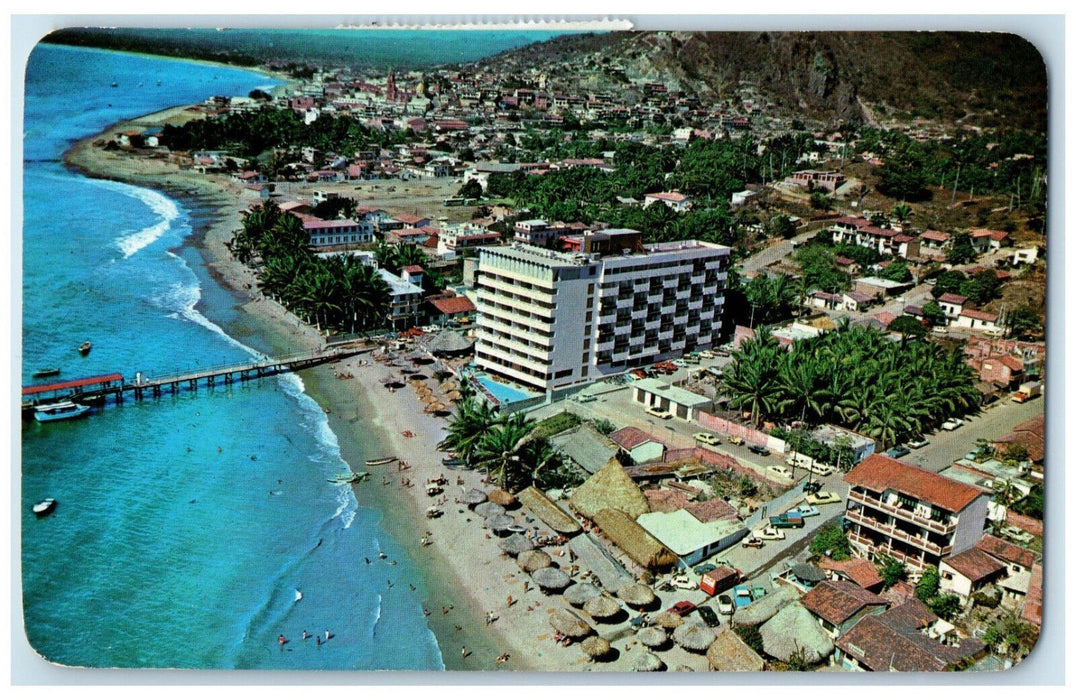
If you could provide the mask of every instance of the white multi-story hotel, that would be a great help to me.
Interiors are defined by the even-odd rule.
[[[641,233],[624,229],[594,232],[563,240],[573,250],[558,252],[521,244],[479,250],[476,364],[483,369],[542,390],[559,389],[712,346],[719,335],[730,248],[692,240],[643,246]]]

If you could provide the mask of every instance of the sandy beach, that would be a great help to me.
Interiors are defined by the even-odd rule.
[[[576,644],[565,647],[554,642],[548,614],[565,604],[562,596],[542,594],[482,526],[482,518],[453,500],[472,486],[488,491],[480,473],[446,470],[436,447],[445,435],[447,419],[430,415],[410,384],[391,393],[382,383],[388,376],[401,376],[398,368],[389,367],[373,359],[380,349],[371,348],[370,352],[301,373],[308,394],[324,408],[341,447],[341,455],[354,471],[370,471],[371,478],[354,486],[359,504],[378,508],[384,515],[383,527],[407,547],[425,573],[430,627],[438,638],[447,670],[514,670],[537,671],[629,670],[641,651],[630,633],[613,645],[618,652],[610,663],[592,663]],[[241,323],[260,351],[282,354],[320,348],[326,339],[275,302],[259,296],[255,274],[232,257],[225,244],[241,221],[240,213],[256,201],[225,177],[191,173],[163,160],[103,149],[100,140],[119,130],[160,124],[190,115],[180,106],[116,125],[102,134],[80,141],[64,157],[68,165],[88,174],[156,188],[193,205],[205,218],[197,223],[190,242],[199,248],[213,277],[235,295],[236,303],[244,312]],[[673,647],[662,654],[669,668],[707,669],[705,657]],[[443,474],[449,480],[442,495],[431,498],[422,489],[427,480]],[[558,565],[569,566],[567,545],[544,548]],[[399,463],[366,467],[366,460],[392,454],[409,467],[402,471]],[[443,516],[429,521],[425,512],[439,498],[444,498]],[[593,624],[600,634],[607,634],[610,626]],[[674,594],[666,594],[663,605],[675,602]],[[431,377],[428,385],[436,391],[439,383]],[[213,308],[199,310],[213,319]],[[400,357],[408,357],[414,350],[399,352]],[[486,623],[489,612],[496,620]]]

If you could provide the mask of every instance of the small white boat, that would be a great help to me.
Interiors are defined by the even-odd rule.
[[[57,503],[56,499],[49,497],[35,504],[32,508],[34,514],[38,517],[45,517],[55,510]]]
[[[42,404],[35,407],[34,411],[35,419],[39,422],[46,422],[76,418],[82,416],[90,410],[89,406],[78,404],[71,401],[62,401],[57,403],[47,404]]]
[[[366,466],[378,466],[391,463],[396,460],[396,456],[381,457],[383,458],[367,459],[366,462]]]

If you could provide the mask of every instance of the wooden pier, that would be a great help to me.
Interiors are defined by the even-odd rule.
[[[354,356],[368,350],[351,347],[304,354],[280,359],[267,358],[253,362],[209,368],[170,376],[156,378],[139,375],[135,381],[126,381],[118,374],[73,381],[23,387],[22,396],[23,411],[32,410],[35,405],[65,399],[86,404],[99,404],[111,399],[120,404],[130,397],[137,401],[147,398],[159,398],[166,392],[174,395],[185,389],[195,391],[202,387],[213,387],[219,384],[226,385],[300,370]]]

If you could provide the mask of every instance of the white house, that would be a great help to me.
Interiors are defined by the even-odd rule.
[[[678,192],[658,192],[644,195],[643,206],[644,209],[656,203],[661,203],[673,210],[679,213],[687,211],[692,208],[694,203],[692,198]]]

